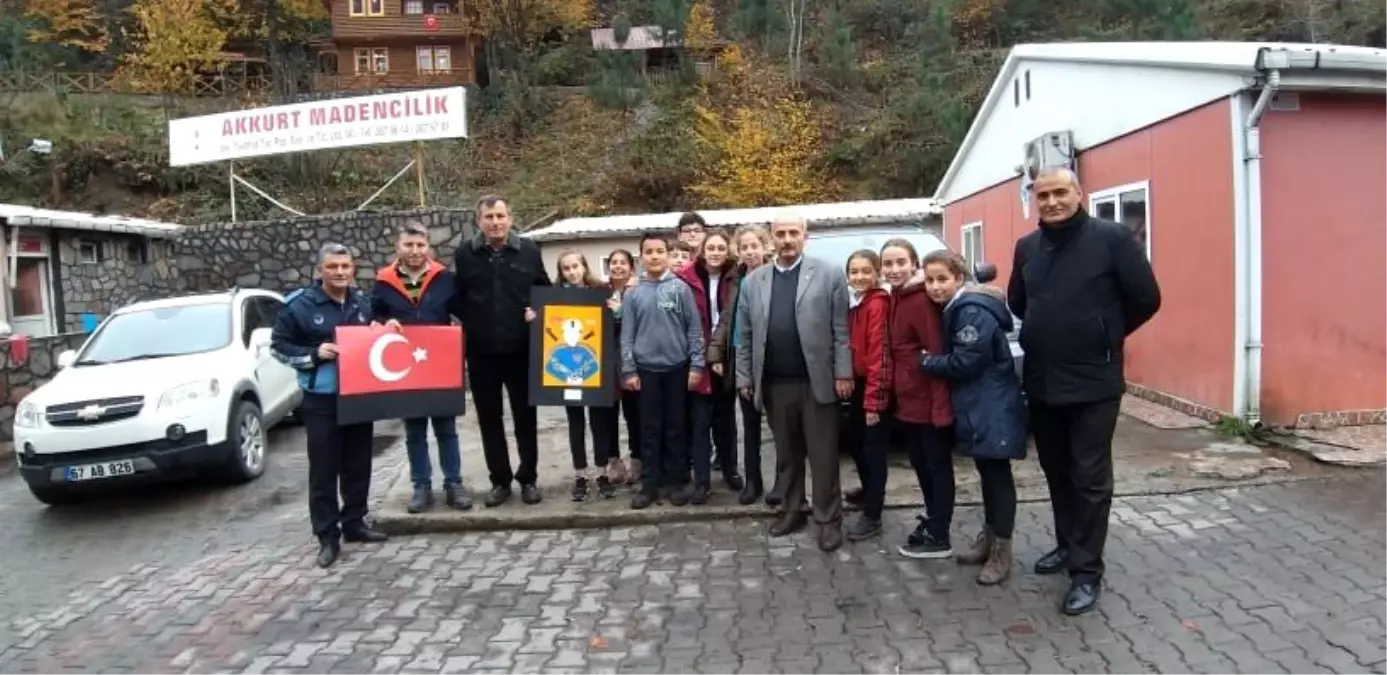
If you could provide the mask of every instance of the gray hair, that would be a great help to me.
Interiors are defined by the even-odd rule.
[[[793,225],[804,231],[808,230],[808,222],[804,217],[794,212],[787,211],[777,215],[773,219],[771,225],[772,230],[778,225]]]
[[[331,256],[343,256],[341,255],[351,256],[352,254],[349,248],[343,244],[334,242],[328,242],[321,245],[318,251],[315,259],[315,263],[320,264]]]
[[[1051,166],[1040,170],[1036,176],[1036,181],[1042,178],[1059,177],[1065,177],[1071,185],[1075,187],[1080,187],[1078,176],[1074,171],[1066,167],[1058,166]]]

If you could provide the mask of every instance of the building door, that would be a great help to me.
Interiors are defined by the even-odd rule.
[[[12,260],[16,266],[15,285],[10,291],[11,327],[15,335],[26,335],[32,337],[45,337],[51,335],[53,330],[52,306],[49,279],[48,261],[46,257],[21,257]]]

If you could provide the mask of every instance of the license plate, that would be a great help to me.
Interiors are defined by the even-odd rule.
[[[132,475],[136,472],[133,460],[126,459],[66,467],[64,473],[64,481],[71,482],[110,478]]]

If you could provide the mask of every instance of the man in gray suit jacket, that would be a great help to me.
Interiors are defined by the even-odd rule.
[[[783,216],[771,224],[776,253],[774,264],[761,266],[744,279],[736,322],[740,343],[752,347],[736,350],[736,380],[742,396],[754,399],[758,409],[765,410],[774,438],[779,463],[783,467],[777,481],[785,488],[785,515],[769,529],[770,536],[785,536],[805,527],[805,461],[807,457],[812,475],[813,518],[820,526],[819,545],[823,551],[833,551],[843,544],[838,444],[840,417],[838,400],[852,396],[853,376],[847,320],[849,297],[844,271],[804,255],[807,225],[801,217]]]

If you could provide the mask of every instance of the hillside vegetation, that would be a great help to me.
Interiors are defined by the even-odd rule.
[[[429,205],[466,205],[484,191],[511,194],[525,223],[556,215],[628,213],[699,207],[761,206],[823,200],[929,195],[944,171],[1011,44],[1071,40],[1265,40],[1384,45],[1385,0],[640,0],[476,0],[492,75],[490,86],[470,93],[470,139],[429,143],[424,151]],[[0,136],[10,160],[0,165],[0,201],[133,214],[190,222],[226,219],[229,212],[226,166],[167,168],[167,118],[293,100],[311,62],[303,43],[326,28],[317,0],[0,0],[0,70],[113,72],[126,89],[147,95],[50,96],[0,92]],[[307,214],[354,209],[410,160],[411,147],[381,146],[237,162],[238,175]],[[260,101],[182,98],[194,73],[218,67],[219,50],[238,41],[264,47],[277,86]],[[682,36],[683,68],[650,84],[638,74],[636,53],[592,53],[587,28],[614,25],[620,39],[639,25],[660,25],[670,37]],[[411,172],[377,198],[372,207],[408,207],[418,202]],[[241,189],[237,208],[243,218],[274,217],[278,209]],[[12,154],[34,136],[55,142],[52,155]]]

